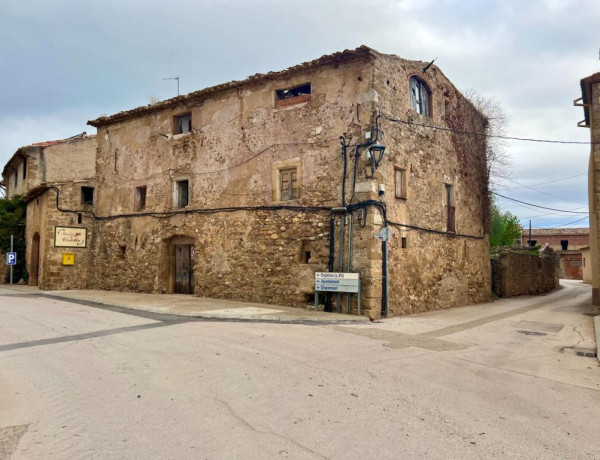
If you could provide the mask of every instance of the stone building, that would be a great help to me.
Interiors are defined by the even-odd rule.
[[[487,234],[488,203],[485,140],[462,132],[485,132],[486,120],[435,65],[385,55],[366,47],[337,53],[278,72],[256,75],[88,122],[97,128],[96,190],[93,207],[96,216],[90,250],[94,261],[88,273],[88,287],[104,289],[170,293],[191,293],[202,296],[302,306],[313,301],[316,271],[359,272],[363,313],[377,317],[486,301],[490,294],[489,240]],[[356,312],[356,296],[347,299],[345,294],[331,300],[334,308]],[[389,243],[375,238],[386,224],[393,232]]]
[[[2,173],[6,186],[7,198],[22,194],[27,204],[26,233],[26,262],[30,285],[38,285],[44,289],[82,288],[86,286],[89,263],[87,243],[93,232],[93,221],[91,211],[93,207],[96,146],[96,137],[83,134],[67,139],[38,143],[19,148],[7,163]],[[70,209],[78,212],[63,212]]]
[[[590,234],[590,254],[589,258],[592,276],[592,304],[600,305],[600,204],[600,72],[583,78],[580,82],[582,96],[574,101],[574,105],[583,107],[584,119],[578,123],[578,126],[590,129],[591,148],[588,169],[588,191]]]
[[[556,252],[559,257],[560,263],[560,277],[564,279],[576,279],[581,280],[583,277],[583,261],[581,249],[585,247],[589,246],[589,237],[590,229],[587,227],[580,227],[576,228],[539,228],[531,230],[531,238],[528,230],[524,230],[521,236],[521,246],[527,246],[530,238],[534,246],[535,245],[543,246],[548,245]]]

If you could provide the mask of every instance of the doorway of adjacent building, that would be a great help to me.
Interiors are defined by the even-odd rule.
[[[29,269],[30,270],[29,277],[29,285],[33,286],[37,286],[39,281],[39,277],[40,239],[40,235],[36,232],[32,239]]]
[[[193,274],[194,260],[194,246],[190,244],[174,244],[175,254],[175,264],[174,271],[175,275],[174,280],[174,292],[182,294],[194,294],[194,278]]]

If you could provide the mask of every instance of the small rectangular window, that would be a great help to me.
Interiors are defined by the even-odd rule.
[[[406,169],[398,167],[394,167],[394,177],[395,197],[397,198],[406,199],[407,195],[406,188]]]
[[[175,134],[181,134],[193,131],[192,130],[192,122],[191,113],[187,113],[187,114],[176,116],[174,121],[175,127]]]
[[[177,207],[186,207],[189,203],[189,182],[186,178],[186,180],[180,180],[176,182],[176,203]]]
[[[445,190],[446,194],[445,198],[446,202],[447,219],[446,226],[446,231],[454,233],[456,228],[455,221],[455,214],[454,197],[453,186],[450,184],[445,184]]]
[[[311,98],[311,86],[310,82],[305,84],[301,85],[291,88],[276,90],[275,94],[276,98],[276,106],[281,107],[295,104],[309,101]]]
[[[298,196],[297,171],[297,168],[288,168],[279,170],[280,188],[280,201],[286,201],[296,199]]]
[[[87,205],[93,205],[94,201],[94,188],[85,186],[81,188],[81,203]]]
[[[143,210],[146,206],[146,197],[147,187],[145,186],[139,186],[141,187],[136,187],[135,194],[135,209],[139,211],[139,210]]]
[[[23,160],[23,179],[26,179],[27,175],[27,171],[28,159],[26,156]]]

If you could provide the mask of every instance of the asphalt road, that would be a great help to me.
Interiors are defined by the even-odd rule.
[[[600,368],[596,359],[576,356],[569,347],[586,346],[591,321],[590,288],[579,283],[567,283],[561,291],[550,295],[437,312],[363,325],[306,325],[205,321],[140,313],[128,314],[60,300],[21,294],[0,286],[0,459],[139,459],[315,458],[358,459],[519,457],[524,458],[600,458]]]

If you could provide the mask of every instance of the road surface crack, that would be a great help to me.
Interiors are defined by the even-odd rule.
[[[255,432],[265,434],[270,434],[290,442],[302,449],[315,455],[323,459],[329,460],[329,458],[313,450],[308,447],[301,444],[292,438],[286,436],[276,432],[266,429],[260,429],[256,427],[250,423],[244,418],[234,409],[225,401],[217,397],[213,398],[222,405],[229,411],[231,415],[243,425],[249,429]]]

